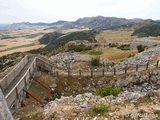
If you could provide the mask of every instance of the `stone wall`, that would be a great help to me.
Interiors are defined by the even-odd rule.
[[[1,88],[0,90],[0,120],[13,120],[13,118],[11,113],[8,107],[3,94]]]
[[[160,41],[152,40],[149,38],[141,38],[137,39],[134,39],[130,47],[131,50],[133,50],[137,49],[137,45],[141,45],[140,44],[150,47],[151,46],[155,46],[160,45]]]

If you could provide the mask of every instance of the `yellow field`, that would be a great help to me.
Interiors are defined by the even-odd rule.
[[[129,54],[136,54],[137,52],[137,50],[126,50],[126,51],[115,48],[108,48],[101,50],[104,52],[101,56],[100,54],[100,57],[110,59],[108,60],[113,60],[114,62],[118,62],[123,59],[129,56]]]
[[[130,42],[135,38],[137,37],[135,36],[131,36],[131,35],[133,31],[128,29],[119,29],[115,30],[106,30],[99,33],[96,37],[97,41],[100,42]]]
[[[156,40],[160,41],[160,36],[155,37],[151,38],[152,40]]]
[[[23,52],[28,51],[34,49],[42,48],[46,46],[44,45],[40,45],[38,40],[43,36],[43,34],[52,32],[56,31],[55,29],[51,29],[43,30],[50,27],[44,26],[30,26],[16,27],[16,26],[13,28],[5,28],[2,30],[0,30],[0,38],[2,34],[4,36],[16,37],[15,39],[9,38],[11,39],[4,39],[0,40],[0,56],[6,55],[9,54],[16,52]],[[62,30],[61,32],[64,33],[78,31],[88,30],[88,28],[86,28],[82,27],[82,28]],[[59,27],[56,29],[60,30],[60,26],[56,26]],[[22,46],[26,46],[24,45],[28,45],[27,47],[19,47]],[[31,44],[33,45],[30,46],[30,44]]]

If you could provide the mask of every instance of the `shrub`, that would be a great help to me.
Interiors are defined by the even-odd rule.
[[[100,113],[104,113],[109,107],[104,104],[105,103],[101,103],[97,105],[96,104],[93,108],[93,111],[98,114]]]
[[[129,54],[128,57],[129,58],[134,56],[134,54]]]
[[[130,45],[128,44],[123,44],[119,46],[118,49],[125,50],[130,50]]]
[[[139,45],[137,45],[137,49],[139,53],[145,50],[146,48],[146,46],[141,44]]]
[[[112,47],[117,47],[117,44],[113,43],[109,43],[109,46]]]
[[[117,96],[119,94],[120,90],[120,88],[113,87],[109,86],[101,86],[97,88],[96,87],[96,91],[97,95],[104,96],[112,95]]]
[[[94,55],[100,55],[104,53],[102,51],[92,50],[88,50],[86,51],[82,51],[81,54],[85,54]]]
[[[100,58],[99,57],[97,58],[92,58],[91,63],[92,66],[99,66],[100,64]]]
[[[69,45],[68,47],[68,51],[81,52],[81,51],[90,50],[92,49],[91,46],[79,45]]]

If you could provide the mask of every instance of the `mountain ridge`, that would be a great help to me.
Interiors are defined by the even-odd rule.
[[[91,29],[97,28],[104,29],[112,27],[115,27],[124,25],[132,23],[136,23],[144,20],[146,19],[136,18],[130,19],[114,17],[108,17],[100,16],[97,16],[93,17],[88,17],[80,18],[75,21],[71,21],[59,20],[56,22],[48,23],[42,22],[34,23],[26,22],[14,23],[10,25],[13,26],[23,25],[36,26],[46,26],[63,25],[65,27],[70,27],[81,26],[85,26],[90,28]],[[157,22],[160,20],[155,20],[155,22]]]

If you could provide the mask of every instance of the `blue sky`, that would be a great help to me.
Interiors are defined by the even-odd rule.
[[[0,0],[0,23],[4,23],[23,22],[54,22],[60,20],[74,21],[78,19],[79,18],[95,16],[102,15],[100,16],[111,17],[118,17],[130,19],[131,18],[133,18],[154,19],[152,20],[160,19],[160,10],[159,8],[160,4],[160,0]]]

